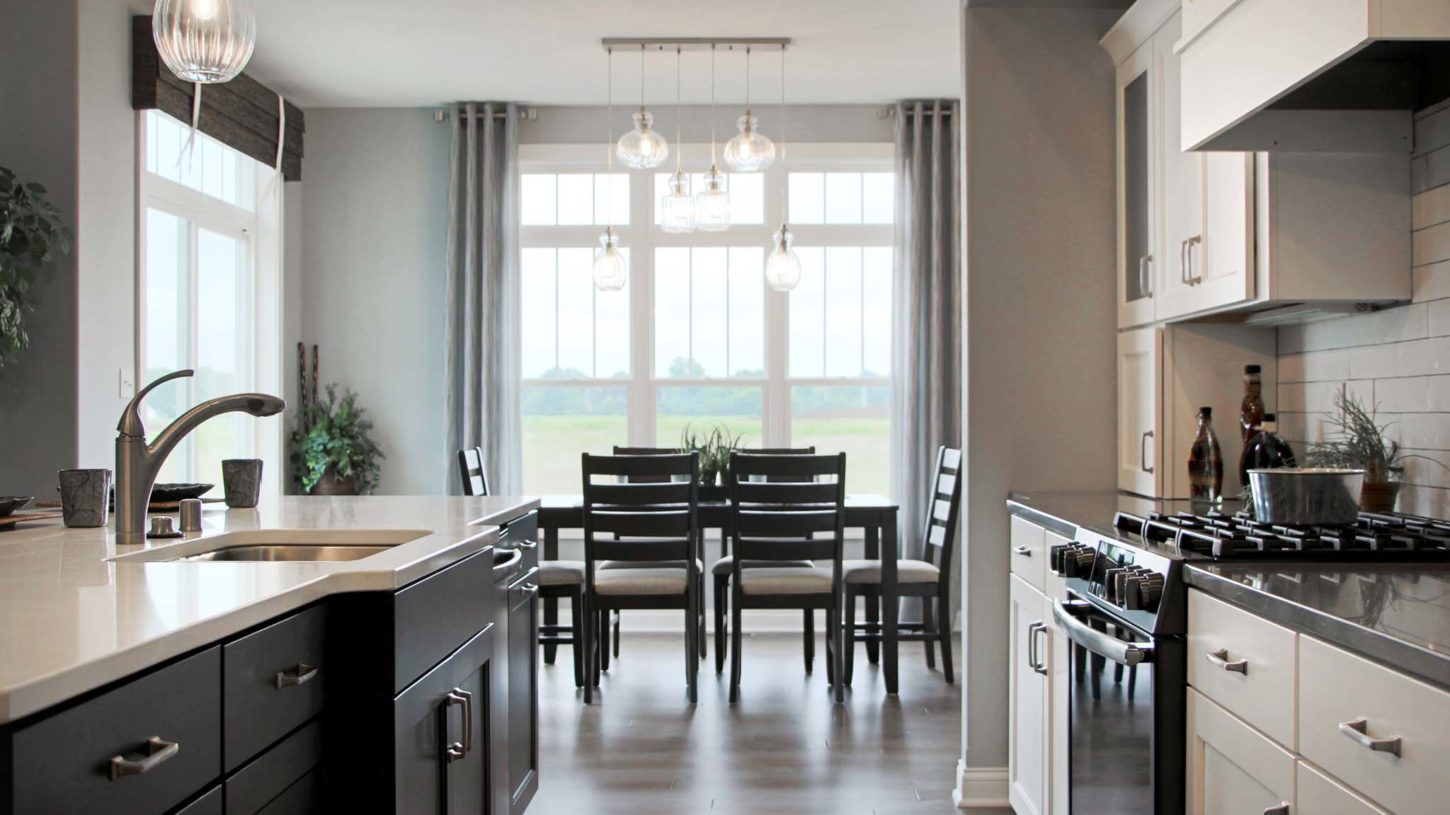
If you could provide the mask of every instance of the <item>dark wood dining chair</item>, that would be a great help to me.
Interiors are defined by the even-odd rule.
[[[730,579],[734,569],[734,559],[732,553],[726,552],[710,566],[713,583],[713,599],[716,655],[715,664],[717,674],[724,670],[728,649],[728,607]],[[808,609],[803,612],[803,642],[805,667],[807,674],[812,671],[815,641],[814,610]],[[738,452],[753,455],[813,455],[817,452],[814,446],[799,448],[764,448],[744,449]],[[765,565],[772,568],[813,567],[813,562],[803,560],[791,562],[773,562]],[[763,564],[745,563],[742,567],[749,568]],[[729,536],[725,534],[724,539],[728,542]]]
[[[922,559],[899,559],[897,566],[898,595],[902,597],[922,597],[922,622],[898,624],[898,641],[923,641],[928,669],[935,669],[934,643],[940,643],[944,678],[949,683],[954,683],[954,662],[952,652],[950,592],[952,561],[961,493],[961,450],[943,446],[939,448],[931,479],[930,498],[922,534]],[[849,684],[853,675],[855,642],[880,642],[882,636],[879,621],[868,621],[859,631],[854,620],[857,597],[881,597],[882,569],[880,560],[846,560],[843,566],[846,596],[845,621],[845,682]]]
[[[585,678],[582,642],[578,634],[577,625],[583,618],[584,561],[555,560],[539,562],[538,586],[540,598],[566,599],[570,602],[571,620],[569,625],[540,624],[538,642],[544,649],[544,656],[546,664],[554,664],[557,645],[568,645],[572,646],[576,687],[583,687]],[[464,496],[489,496],[482,447],[460,449],[457,455]]]
[[[732,555],[730,622],[731,671],[729,701],[738,702],[743,660],[742,612],[747,609],[826,610],[828,679],[834,700],[844,701],[841,624],[846,455],[772,455],[735,452],[731,456]],[[767,564],[792,564],[799,561],[828,561],[830,566],[772,566]]]
[[[584,700],[591,703],[603,658],[598,640],[610,612],[627,609],[677,609],[684,610],[687,690],[690,703],[697,702],[699,616],[698,501],[699,471],[698,454],[627,456],[599,456],[582,454],[585,567],[585,617],[593,624],[584,626],[586,663],[589,667]],[[615,568],[598,568],[601,561],[613,561]]]

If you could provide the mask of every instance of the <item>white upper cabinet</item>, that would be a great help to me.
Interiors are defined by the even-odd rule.
[[[1162,260],[1157,251],[1158,167],[1156,144],[1160,143],[1155,101],[1159,96],[1157,75],[1153,68],[1153,48],[1143,45],[1117,67],[1117,83],[1118,291],[1119,326],[1135,326],[1155,320],[1154,286]]]

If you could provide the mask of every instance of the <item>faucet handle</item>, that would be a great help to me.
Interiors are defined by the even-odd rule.
[[[164,383],[175,379],[194,376],[194,369],[183,369],[163,376],[148,384],[139,391],[130,401],[124,411],[118,423],[118,432],[124,436],[145,438],[145,429],[139,414],[140,403],[145,396],[156,387]]]

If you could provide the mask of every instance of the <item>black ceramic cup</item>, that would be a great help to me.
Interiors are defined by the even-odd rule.
[[[231,459],[222,461],[224,496],[226,505],[231,508],[249,508],[256,507],[259,500],[262,477],[263,463],[261,459]]]
[[[63,521],[66,527],[81,528],[104,527],[107,523],[109,514],[111,474],[110,469],[67,469],[59,471],[58,476],[62,506]]]

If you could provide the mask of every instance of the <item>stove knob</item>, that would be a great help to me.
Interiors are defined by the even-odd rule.
[[[1117,602],[1126,609],[1133,610],[1141,609],[1141,605],[1143,578],[1136,574],[1130,574],[1125,577],[1123,582],[1124,588],[1118,595]]]
[[[1049,567],[1053,574],[1060,576],[1066,576],[1066,568],[1065,563],[1066,557],[1070,550],[1071,544],[1064,545],[1054,545],[1049,550]]]
[[[1096,562],[1096,551],[1091,547],[1079,543],[1079,548],[1071,555],[1071,559],[1075,562],[1069,567],[1075,575],[1085,578],[1089,578]]]
[[[1148,611],[1156,611],[1162,596],[1164,578],[1157,574],[1153,574],[1143,579],[1139,592],[1139,608]]]

